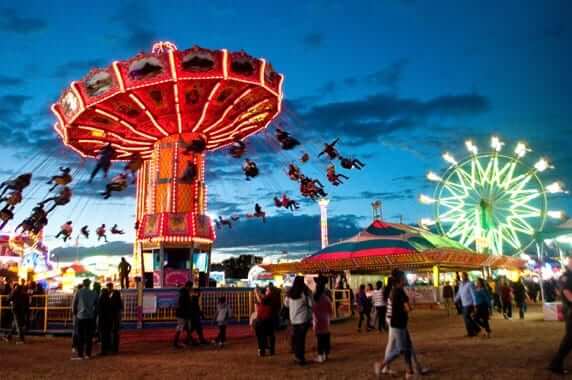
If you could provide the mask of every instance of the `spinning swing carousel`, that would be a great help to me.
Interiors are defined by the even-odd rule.
[[[136,154],[144,160],[137,179],[135,256],[137,263],[136,271],[153,281],[155,286],[173,286],[190,278],[205,285],[208,281],[211,249],[216,237],[212,222],[207,215],[205,172],[205,154],[245,139],[268,127],[281,111],[283,76],[275,71],[264,59],[254,58],[244,52],[232,52],[195,47],[180,52],[173,43],[161,42],[154,45],[150,53],[142,53],[125,61],[116,61],[106,68],[94,69],[82,80],[72,82],[52,108],[57,118],[54,128],[65,144],[84,158],[96,158],[103,147],[110,145],[114,148],[113,160],[129,160]]]

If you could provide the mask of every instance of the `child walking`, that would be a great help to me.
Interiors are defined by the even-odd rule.
[[[222,296],[218,298],[216,317],[216,321],[218,328],[218,334],[215,340],[215,344],[216,344],[221,348],[223,347],[226,340],[226,329],[228,321],[231,315],[231,310],[226,301],[226,297]]]

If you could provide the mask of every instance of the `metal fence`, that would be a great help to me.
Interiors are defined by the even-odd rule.
[[[175,322],[176,304],[178,289],[144,289],[143,298],[149,298],[154,302],[154,306],[149,310],[145,310],[145,305],[138,305],[138,295],[136,290],[130,290],[122,291],[123,308],[122,321],[127,324],[151,325],[159,323]],[[72,310],[73,294],[58,292],[50,292],[44,295],[31,295],[29,312],[27,316],[28,329],[32,331],[45,332],[57,330],[70,330],[72,326]],[[248,321],[254,310],[254,300],[252,288],[206,288],[201,290],[200,302],[205,321],[214,320],[218,298],[224,296],[232,311],[232,321],[236,323]],[[339,320],[351,317],[351,308],[348,290],[332,290],[332,320]],[[2,295],[0,299],[0,328],[8,328],[12,317],[11,307],[8,302],[8,296]]]

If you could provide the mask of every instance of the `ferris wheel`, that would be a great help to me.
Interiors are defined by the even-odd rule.
[[[479,252],[484,252],[496,255],[521,253],[534,242],[535,233],[543,230],[547,217],[562,218],[563,212],[548,210],[548,194],[564,192],[563,186],[559,181],[545,186],[541,178],[542,173],[548,169],[553,168],[545,158],[540,158],[534,165],[530,165],[523,159],[530,150],[524,143],[518,142],[512,154],[502,153],[504,143],[497,136],[491,138],[491,149],[486,152],[479,152],[478,147],[471,141],[465,142],[469,155],[459,162],[448,152],[442,156],[449,165],[441,176],[431,171],[427,175],[428,180],[437,182],[433,197],[421,195],[419,199],[423,204],[433,204],[435,220],[423,219],[422,224],[436,226],[440,233],[444,234]]]

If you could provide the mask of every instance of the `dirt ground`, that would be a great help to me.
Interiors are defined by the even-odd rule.
[[[245,336],[245,327],[229,327],[243,330],[243,334],[235,333],[224,349],[218,350],[213,347],[197,347],[176,351],[171,348],[167,333],[161,334],[145,331],[143,338],[133,339],[133,334],[125,337],[119,356],[94,358],[90,361],[70,361],[70,338],[31,337],[26,345],[0,344],[0,379],[199,379],[374,379],[373,362],[382,356],[386,341],[386,334],[375,332],[357,333],[356,320],[332,325],[332,355],[328,362],[301,368],[294,364],[288,351],[286,333],[280,332],[278,339],[277,356],[257,358],[254,337]],[[540,306],[532,306],[525,320],[506,321],[495,315],[492,321],[493,335],[491,339],[479,338],[466,338],[461,318],[455,315],[449,318],[440,310],[415,310],[411,318],[410,330],[420,360],[434,371],[423,379],[560,379],[564,377],[552,375],[544,369],[551,356],[557,348],[564,331],[564,324],[560,322],[545,322],[541,320]],[[309,334],[307,344],[308,357],[312,359],[315,355],[314,335]],[[402,359],[395,367],[403,378]],[[210,330],[208,336],[215,332]]]

